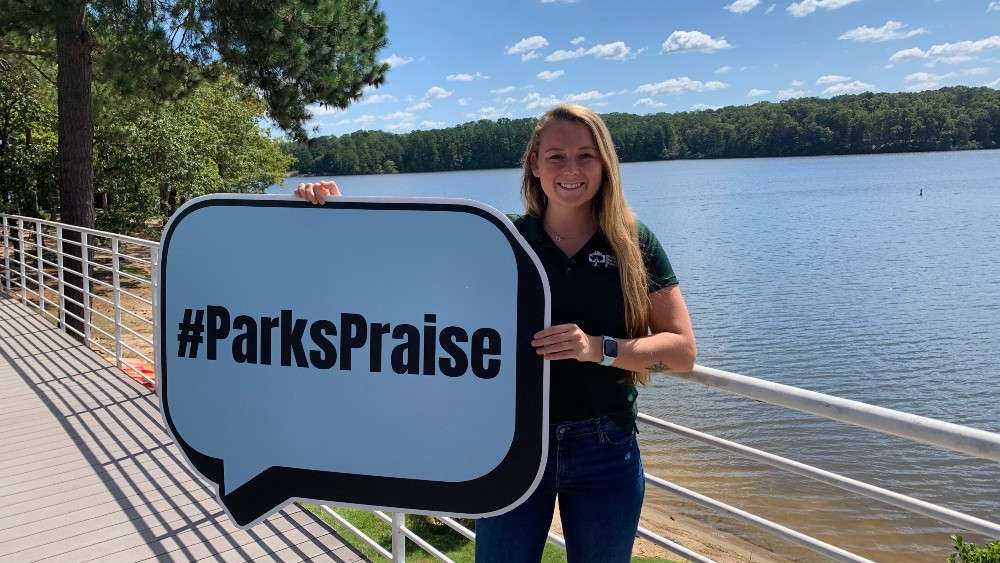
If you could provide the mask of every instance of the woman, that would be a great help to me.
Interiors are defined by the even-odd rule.
[[[648,383],[648,371],[691,371],[697,350],[688,312],[667,256],[654,235],[636,219],[624,199],[617,157],[609,131],[598,115],[578,105],[559,105],[543,115],[536,126],[523,158],[522,196],[526,213],[511,219],[539,257],[548,275],[552,298],[552,326],[536,334],[532,346],[551,363],[549,454],[544,477],[535,492],[522,504],[506,514],[476,521],[476,562],[537,562],[541,556],[557,496],[569,562],[629,562],[644,494],[644,477],[635,431],[637,383]],[[334,182],[300,185],[295,194],[315,203],[339,192]]]

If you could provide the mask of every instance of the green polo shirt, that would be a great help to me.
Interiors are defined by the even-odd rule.
[[[541,219],[526,215],[510,215],[511,220],[539,257],[547,274],[551,292],[551,325],[574,323],[589,335],[604,335],[622,338],[627,337],[623,295],[616,261],[609,243],[602,232],[597,232],[574,256],[566,256],[545,232]],[[627,372],[618,368],[570,359],[553,361],[550,365],[550,423],[581,420],[607,415],[624,428],[633,428],[638,411],[636,404],[637,389],[625,379]],[[648,273],[650,293],[678,283],[665,252],[653,233],[640,221],[638,228],[640,247]]]

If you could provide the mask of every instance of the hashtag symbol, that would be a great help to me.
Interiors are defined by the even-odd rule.
[[[179,324],[178,345],[178,357],[183,357],[196,358],[199,344],[203,342],[203,333],[205,329],[204,322],[204,310],[200,309],[195,311],[191,309],[185,309],[184,318]],[[192,316],[194,316],[194,322],[192,322]]]

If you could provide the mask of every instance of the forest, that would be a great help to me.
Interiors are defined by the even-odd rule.
[[[642,115],[611,113],[603,115],[613,136],[619,159],[624,162],[687,159],[802,156],[960,150],[1000,148],[1000,91],[985,87],[952,87],[916,93],[868,93],[831,98],[799,98],[778,103],[766,102],[704,111]],[[536,119],[501,119],[495,121],[481,120],[442,129],[395,134],[378,131],[359,131],[345,135],[313,138],[303,143],[284,143],[281,149],[295,158],[294,171],[301,175],[342,175],[502,168],[517,167]]]

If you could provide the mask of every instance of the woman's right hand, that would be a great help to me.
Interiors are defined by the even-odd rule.
[[[300,183],[296,189],[293,195],[315,204],[319,205],[323,204],[327,196],[338,196],[342,195],[335,181],[329,180],[312,183]]]

